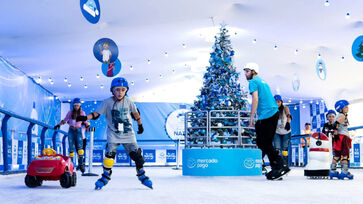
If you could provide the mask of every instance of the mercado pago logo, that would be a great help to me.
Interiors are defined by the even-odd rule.
[[[217,164],[219,162],[218,159],[213,159],[215,158],[209,159],[199,159],[189,158],[187,162],[187,163],[188,168],[200,168],[204,169],[209,167],[210,164]]]
[[[263,160],[259,159],[246,158],[243,162],[243,166],[248,169],[257,168],[261,168],[262,166],[262,161]]]
[[[188,112],[188,109],[178,109],[169,114],[166,121],[165,128],[166,126],[166,131],[168,135],[170,138],[175,140],[180,139],[184,139],[185,133],[185,123],[184,119],[185,117],[185,113]]]

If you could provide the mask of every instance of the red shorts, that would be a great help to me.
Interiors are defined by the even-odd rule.
[[[351,147],[351,138],[345,135],[340,134],[334,137],[336,137],[338,136],[339,138],[336,142],[335,139],[333,139],[334,143],[333,141],[334,156],[337,157],[345,156],[349,156],[349,151]]]

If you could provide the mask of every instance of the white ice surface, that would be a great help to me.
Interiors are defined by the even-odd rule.
[[[58,181],[44,181],[42,186],[32,189],[25,186],[24,181],[25,174],[9,175],[0,175],[0,203],[24,203],[33,204],[42,203],[53,204],[60,203],[65,204],[76,203],[107,204],[115,203],[132,204],[137,203],[148,204],[153,203],[157,204],[164,203],[196,203],[200,204],[205,203],[209,204],[216,203],[266,203],[270,204],[277,203],[279,204],[284,203],[327,203],[331,204],[336,203],[344,204],[357,203],[363,203],[363,169],[352,169],[351,171],[355,176],[354,180],[309,180],[303,177],[303,168],[293,168],[290,174],[281,181],[267,181],[264,176],[242,177],[198,177],[182,176],[182,170],[174,170],[170,167],[146,167],[146,173],[152,180],[154,184],[154,190],[149,189],[140,184],[135,175],[135,171],[134,167],[115,167],[113,170],[112,179],[109,184],[99,191],[94,191],[94,184],[98,177],[83,177],[78,175],[77,186],[69,189],[62,189]],[[101,167],[94,168],[95,173],[101,173],[102,169]]]

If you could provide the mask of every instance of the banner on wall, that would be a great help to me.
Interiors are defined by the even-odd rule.
[[[167,117],[166,123],[165,125],[166,131],[169,137],[174,140],[180,139],[184,139],[185,137],[185,113],[189,111],[188,109],[179,109],[170,113]]]
[[[130,163],[130,158],[126,151],[127,150],[117,150],[116,157],[116,163]]]
[[[156,150],[145,149],[144,151],[143,149],[143,156],[145,160],[145,162],[155,163],[156,161]]]

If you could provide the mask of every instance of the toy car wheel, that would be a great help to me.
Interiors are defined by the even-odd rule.
[[[39,186],[39,182],[38,182],[36,177],[34,176],[26,175],[25,180],[26,187],[27,186],[31,188],[33,188]]]
[[[75,171],[74,170],[72,178],[72,182],[71,186],[74,187],[72,186],[76,186],[77,180],[77,175]]]
[[[37,177],[36,176],[38,186],[41,186],[43,181],[44,180],[42,180]]]
[[[60,183],[63,188],[67,188],[71,187],[72,183],[72,177],[70,173],[69,172],[65,172],[65,173],[61,175],[60,179]]]

